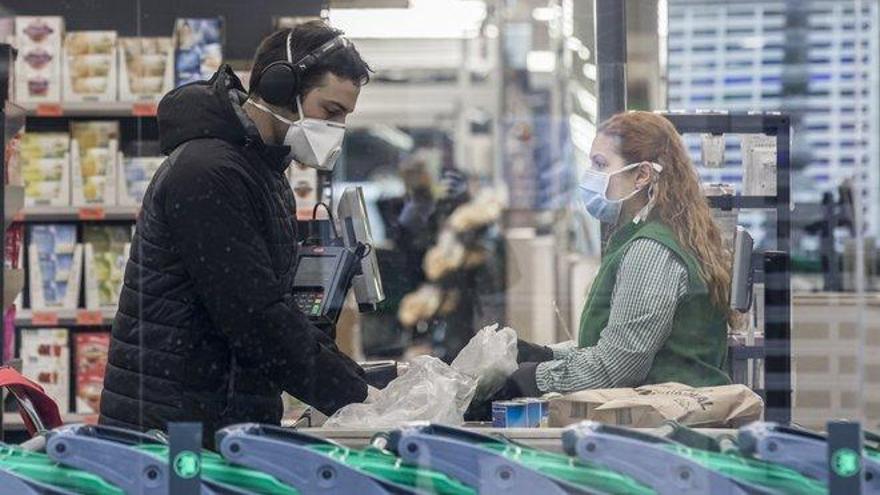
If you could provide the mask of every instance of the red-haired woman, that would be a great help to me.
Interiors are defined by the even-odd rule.
[[[613,231],[604,249],[601,265],[583,310],[577,342],[567,342],[547,347],[519,342],[520,366],[495,398],[500,399],[588,389],[635,386],[673,381],[695,386],[709,386],[730,383],[725,371],[728,324],[735,320],[728,308],[731,260],[702,191],[698,175],[674,126],[664,117],[648,112],[630,112],[616,115],[600,125],[591,150],[592,166],[579,188],[586,210]]]

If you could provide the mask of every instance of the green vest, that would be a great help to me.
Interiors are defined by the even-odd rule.
[[[673,320],[673,328],[665,343],[656,355],[644,384],[678,382],[692,386],[710,386],[727,384],[731,381],[723,370],[726,366],[727,342],[727,328],[725,316],[711,303],[706,284],[700,276],[696,259],[678,243],[673,232],[666,226],[655,221],[639,224],[631,223],[614,234],[609,242],[582,314],[579,336],[579,348],[595,346],[609,319],[612,292],[615,285],[618,268],[630,244],[637,239],[644,238],[654,240],[671,250],[686,267],[688,276],[688,291],[678,303]]]

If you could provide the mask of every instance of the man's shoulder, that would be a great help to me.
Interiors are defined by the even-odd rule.
[[[188,141],[184,143],[169,156],[173,156],[177,152],[175,163],[183,163],[193,167],[202,167],[209,168],[243,164],[247,162],[243,147],[218,138],[207,137]]]
[[[169,198],[186,197],[224,191],[228,194],[233,193],[249,194],[253,180],[248,171],[250,167],[241,147],[220,139],[206,138],[192,140],[182,144],[170,154],[166,162],[154,178],[157,197]]]

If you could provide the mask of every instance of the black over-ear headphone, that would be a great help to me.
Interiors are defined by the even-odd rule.
[[[257,92],[264,101],[270,104],[278,106],[288,106],[301,91],[302,77],[307,70],[312,67],[323,57],[334,51],[350,45],[348,39],[341,35],[336,36],[310,52],[294,64],[292,57],[291,42],[293,32],[291,28],[286,38],[286,60],[273,62],[261,71],[258,83]]]

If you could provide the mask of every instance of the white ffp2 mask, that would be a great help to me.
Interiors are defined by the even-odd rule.
[[[300,116],[300,120],[294,121],[277,114],[262,104],[249,100],[254,106],[268,113],[277,119],[289,125],[288,129],[282,143],[290,147],[289,158],[302,165],[329,172],[333,170],[340,153],[346,127],[344,124],[321,119],[305,117],[302,108],[300,98],[296,98],[298,112]]]

